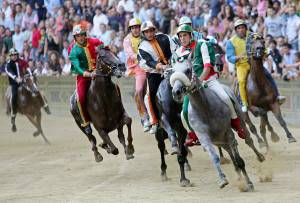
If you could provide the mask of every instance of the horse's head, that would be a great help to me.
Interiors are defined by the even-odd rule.
[[[259,60],[263,59],[263,58],[265,54],[265,45],[264,38],[261,36],[255,33],[251,33],[248,37],[247,39],[247,43],[246,47],[247,47],[248,58],[252,58],[252,56],[254,60]]]
[[[22,85],[22,86],[34,96],[38,93],[38,89],[37,86],[35,82],[34,76],[33,76],[30,74],[25,74],[23,78]]]
[[[225,53],[224,52],[222,48],[219,44],[213,44],[214,49],[215,53],[215,65],[218,71],[218,72],[222,72],[223,70],[224,63],[222,59]]]
[[[173,65],[172,63],[174,73],[171,75],[170,79],[170,83],[172,87],[172,93],[174,100],[178,102],[182,102],[185,94],[187,93],[188,89],[190,89],[192,85],[191,79],[194,75],[191,62],[187,59],[186,59],[182,61],[178,60],[174,60]]]
[[[97,63],[96,67],[97,71],[97,75],[104,76],[113,76],[120,77],[124,75],[126,71],[126,67],[124,63],[122,63],[118,57],[108,48],[107,47],[99,46],[97,49],[98,54],[97,57]]]

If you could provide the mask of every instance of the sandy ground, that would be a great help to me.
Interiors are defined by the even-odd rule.
[[[192,147],[193,156],[190,160],[192,171],[187,172],[187,176],[195,186],[185,188],[179,187],[179,169],[175,156],[167,155],[169,181],[163,183],[160,178],[160,160],[156,142],[154,137],[142,131],[138,123],[133,124],[135,155],[135,159],[127,161],[114,132],[111,136],[114,142],[118,147],[121,153],[117,156],[109,155],[103,149],[98,150],[105,157],[102,163],[96,163],[89,143],[86,137],[80,133],[71,117],[43,116],[43,123],[45,134],[51,142],[51,146],[45,145],[40,137],[35,138],[31,135],[34,129],[26,118],[19,116],[17,120],[18,132],[14,134],[10,131],[9,120],[7,116],[0,116],[0,202],[164,202],[244,202],[281,202],[300,202],[300,128],[290,127],[292,132],[299,142],[289,145],[282,130],[276,126],[276,130],[282,138],[279,143],[271,143],[271,151],[267,156],[267,162],[259,164],[254,155],[244,143],[240,142],[240,148],[241,154],[245,161],[249,175],[255,185],[255,191],[251,193],[240,192],[237,185],[236,176],[232,165],[224,165],[223,169],[231,183],[223,189],[218,189],[216,173],[206,153],[199,147]],[[272,182],[260,182],[259,177],[272,177]],[[169,142],[166,147],[170,147]]]

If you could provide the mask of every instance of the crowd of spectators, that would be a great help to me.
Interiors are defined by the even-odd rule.
[[[153,22],[159,31],[171,35],[175,35],[179,17],[188,16],[192,19],[194,29],[207,35],[219,34],[219,43],[224,49],[227,40],[234,34],[233,24],[236,19],[240,18],[246,20],[250,29],[264,35],[269,55],[266,59],[265,66],[275,78],[281,78],[287,81],[300,78],[300,19],[299,15],[300,1],[294,0],[179,0],[60,0],[0,0],[0,73],[4,74],[5,63],[8,59],[8,50],[13,47],[17,49],[21,56],[27,60],[34,73],[39,76],[62,75],[69,75],[71,65],[68,58],[67,47],[73,39],[72,28],[74,24],[82,23],[87,26],[89,35],[100,39],[116,53],[121,60],[125,61],[125,56],[122,44],[123,39],[128,32],[128,21],[134,17],[144,21],[149,20]],[[225,75],[234,75],[234,65],[226,63]]]

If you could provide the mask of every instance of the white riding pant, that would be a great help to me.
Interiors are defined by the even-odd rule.
[[[231,119],[233,119],[237,118],[237,115],[235,109],[231,100],[229,96],[223,88],[222,86],[216,78],[216,77],[211,76],[213,77],[210,78],[206,81],[205,82],[210,90],[214,91],[219,97],[223,102],[225,102],[230,109],[231,113]]]

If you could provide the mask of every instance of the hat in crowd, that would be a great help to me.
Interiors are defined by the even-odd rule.
[[[191,19],[187,16],[184,16],[180,18],[179,22],[179,26],[185,24],[192,24],[192,23]]]
[[[134,18],[130,20],[129,23],[129,27],[136,26],[137,25],[141,25],[142,24],[140,19],[136,18]]]
[[[156,28],[152,22],[150,21],[145,21],[141,26],[141,31],[143,32],[150,29],[156,29]]]

